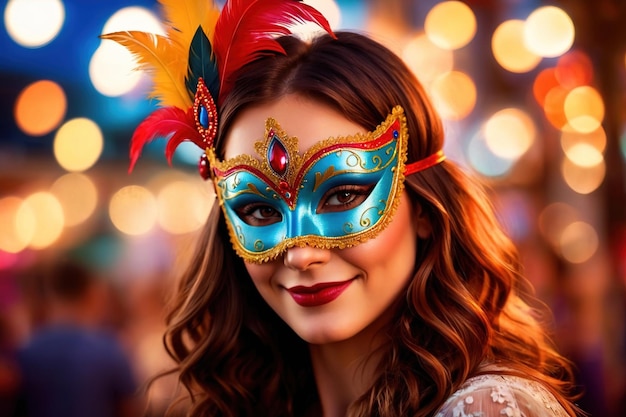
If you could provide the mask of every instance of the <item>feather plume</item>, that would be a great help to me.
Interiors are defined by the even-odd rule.
[[[167,34],[168,38],[184,46],[190,45],[198,26],[202,26],[206,35],[210,40],[213,36],[213,32],[220,12],[213,0],[158,0],[163,8],[165,19],[168,25]]]
[[[181,70],[182,78],[192,99],[195,94],[198,77],[209,78],[218,77],[210,43],[220,11],[213,0],[158,0],[162,7],[167,25],[167,37],[188,50],[188,59],[185,63],[185,68]],[[212,71],[215,75],[211,76]],[[206,39],[206,43],[202,42]]]
[[[187,140],[194,142],[199,147],[204,148],[203,140],[195,127],[195,122],[193,108],[190,107],[186,112],[176,107],[171,106],[157,109],[139,124],[135,131],[131,140],[129,173],[132,171],[136,162],[140,156],[143,148],[146,144],[159,137],[164,137],[168,138],[165,154],[169,164],[171,164],[173,154],[177,146],[184,141]]]
[[[193,104],[198,78],[203,79],[215,101],[220,102],[232,87],[234,73],[241,67],[265,54],[286,53],[274,37],[291,34],[291,27],[301,23],[313,22],[334,36],[327,20],[315,9],[296,0],[229,0],[220,13],[213,0],[158,0],[162,7],[167,25],[165,36],[135,31],[119,32],[101,35],[101,38],[113,40],[125,47],[137,58],[139,67],[151,73],[154,85],[150,96],[158,99],[161,107],[144,119],[136,129],[131,140],[129,173],[133,170],[144,146],[157,137],[168,137],[165,153],[169,164],[177,146],[185,140],[191,141],[201,148],[206,146],[202,136],[196,128]]]
[[[232,87],[234,72],[246,64],[268,53],[285,53],[282,47],[275,41],[275,37],[281,35],[287,35],[291,33],[289,27],[300,23],[311,22],[315,23],[334,36],[329,24],[323,15],[311,6],[295,0],[229,0],[225,5],[217,21],[213,43],[213,50],[217,57],[220,85],[218,102],[221,103]]]
[[[192,99],[186,90],[184,82],[187,68],[187,51],[176,42],[163,36],[137,31],[126,31],[101,35],[102,39],[112,40],[127,48],[138,60],[139,68],[144,69],[152,75],[154,86],[150,96],[159,100],[161,106],[174,106],[185,109],[192,105]]]
[[[188,68],[188,72],[185,80],[187,89],[195,94],[199,78],[202,78],[212,96],[216,102],[219,90],[219,83],[217,67],[211,44],[200,25],[197,29],[189,48]]]

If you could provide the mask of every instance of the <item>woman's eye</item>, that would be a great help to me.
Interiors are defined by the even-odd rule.
[[[262,226],[276,223],[282,220],[282,216],[281,213],[271,206],[257,203],[251,203],[239,208],[235,210],[239,217],[246,223],[253,226]]]
[[[358,196],[356,193],[349,191],[339,191],[332,195],[326,200],[325,205],[333,205],[335,206],[348,204],[353,201]]]
[[[341,185],[343,186],[334,187],[325,194],[320,205],[317,210],[318,213],[325,212],[333,212],[344,211],[358,206],[367,198],[373,189],[373,185]]]

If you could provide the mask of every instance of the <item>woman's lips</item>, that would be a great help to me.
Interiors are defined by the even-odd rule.
[[[295,286],[287,289],[287,290],[296,303],[304,307],[311,307],[320,306],[329,303],[339,297],[342,293],[353,281],[352,279],[347,281],[337,282],[321,283],[310,287],[302,286]]]

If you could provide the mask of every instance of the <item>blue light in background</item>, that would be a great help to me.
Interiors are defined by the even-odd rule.
[[[106,97],[98,93],[91,83],[89,75],[89,63],[93,54],[102,41],[98,37],[107,20],[118,10],[129,5],[128,0],[112,0],[105,2],[96,2],[84,0],[68,0],[64,2],[65,8],[65,21],[57,37],[47,44],[38,48],[26,48],[13,41],[8,33],[3,18],[0,33],[0,49],[2,53],[0,64],[0,145],[28,147],[39,151],[44,143],[51,147],[53,132],[34,141],[18,129],[13,118],[13,106],[20,92],[31,83],[43,79],[54,81],[62,87],[68,98],[67,120],[77,117],[87,117],[99,124],[107,138],[105,142],[112,154],[116,152],[116,145],[110,141],[129,141],[128,133],[155,105],[143,97]],[[132,5],[145,7],[156,11],[158,6],[155,0],[134,0]]]
[[[120,97],[105,97],[93,87],[89,75],[89,63],[100,42],[99,36],[105,23],[119,9],[129,6],[141,6],[160,14],[160,6],[156,0],[112,0],[105,2],[96,2],[88,0],[65,0],[64,4],[65,10],[65,21],[57,37],[47,44],[38,48],[27,48],[19,45],[10,38],[3,20],[0,32],[0,50],[2,54],[0,61],[0,146],[10,144],[19,147],[35,146],[32,150],[49,152],[54,132],[34,141],[18,129],[13,118],[13,106],[19,93],[32,82],[45,79],[58,83],[65,91],[68,101],[66,120],[78,117],[90,118],[99,125],[105,136],[105,149],[103,157],[113,157],[120,152],[125,156],[132,131],[141,120],[156,108],[156,102],[145,99],[146,88],[137,88],[136,92]],[[360,1],[352,0],[337,1],[342,13],[341,28],[356,29],[363,27],[366,17],[366,9]],[[185,148],[180,160],[189,163],[197,164],[197,156]]]

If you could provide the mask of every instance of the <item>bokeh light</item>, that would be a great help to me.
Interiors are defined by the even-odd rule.
[[[210,210],[212,200],[207,198],[207,193],[203,191],[197,183],[193,183],[189,181],[173,181],[162,188],[157,196],[158,210],[158,223],[164,230],[172,234],[182,234],[192,232],[199,229],[205,222]]]
[[[8,196],[0,199],[0,230],[3,230],[0,234],[0,251],[11,253],[16,253],[20,252],[26,248],[33,237],[34,231],[34,215],[32,211],[22,213],[21,217],[26,219],[24,224],[20,226],[18,223],[18,212],[23,204],[23,199],[15,196]],[[29,207],[24,210],[29,210]]]
[[[556,250],[558,250],[560,238],[564,229],[570,224],[579,220],[580,214],[577,209],[570,205],[563,202],[556,202],[548,205],[541,211],[538,220],[539,231],[546,241]]]
[[[22,90],[16,101],[14,114],[17,126],[27,135],[36,136],[40,136],[45,135],[51,132],[59,126],[65,116],[67,107],[67,101],[66,96],[62,88],[55,82],[48,80],[41,80],[31,84]]]
[[[574,164],[580,167],[592,167],[601,163],[604,159],[602,153],[594,146],[588,143],[580,142],[568,147],[564,149],[566,157]]]
[[[551,124],[551,125],[560,130],[564,128],[568,123],[564,110],[564,104],[568,94],[568,90],[559,85],[558,85],[548,91],[544,98],[543,110],[547,119]]]
[[[64,123],[62,127],[57,131],[54,141],[54,156],[61,167],[68,171],[85,171],[95,164],[102,152],[103,146],[103,137],[100,128],[92,121],[86,118],[77,118]]]
[[[561,133],[561,146],[566,155],[571,147],[580,144],[587,144],[595,148],[599,153],[603,153],[606,148],[607,142],[607,136],[602,126],[600,126],[595,131],[588,133],[582,133],[570,128],[566,126]]]
[[[597,164],[584,166],[573,162],[570,158],[564,158],[561,168],[561,172],[564,180],[569,187],[574,191],[580,194],[589,194],[597,190],[604,180],[606,175],[606,165],[603,159]]]
[[[500,157],[508,159],[516,159],[520,157],[528,150],[535,140],[536,132],[536,128],[532,119],[528,114],[521,110],[516,108],[507,108],[497,112],[488,119],[484,126],[484,134],[487,145],[494,154]]]
[[[147,233],[153,229],[156,223],[158,212],[156,199],[152,193],[144,187],[137,185],[131,185],[122,188],[115,192],[111,198],[109,204],[109,216],[113,224],[120,232],[130,235],[142,235]]]
[[[101,45],[94,53],[90,62],[89,69],[90,78],[95,89],[103,95],[111,97],[119,96],[127,93],[135,88],[139,83],[143,75],[142,71],[138,70],[132,54],[127,50],[110,41],[104,41]]]
[[[500,24],[493,33],[491,46],[494,57],[500,66],[511,72],[518,73],[525,73],[535,68],[540,62],[542,58],[526,47],[524,39],[524,31],[525,23],[521,20],[509,20]]]
[[[526,47],[531,51],[539,56],[548,58],[561,56],[569,50],[573,44],[575,36],[575,30],[573,22],[567,13],[558,7],[552,6],[545,6],[537,9],[530,14],[526,20],[524,26],[524,39]]]
[[[9,0],[6,5],[4,13],[4,23],[8,34],[16,43],[24,47],[31,48],[36,48],[41,47],[51,42],[59,33],[64,23],[65,17],[65,9],[62,0]]]
[[[402,57],[405,62],[423,84],[428,85],[441,74],[451,71],[453,69],[454,61],[453,54],[451,51],[443,49],[432,43],[425,34],[420,34],[408,42],[405,46],[402,53]]]
[[[564,101],[563,107],[565,116],[568,121],[570,127],[582,133],[589,133],[599,128],[604,117],[605,110],[603,101],[599,92],[594,88],[590,86],[581,86],[573,89],[568,93]]]
[[[543,108],[545,104],[546,97],[551,90],[556,87],[560,86],[559,82],[556,77],[556,72],[555,68],[545,68],[538,73],[533,83],[533,95],[538,104]]]
[[[101,32],[103,34],[121,31],[141,31],[149,33],[164,35],[166,34],[161,22],[160,18],[151,11],[143,7],[133,6],[122,8],[113,14],[105,23]]]
[[[124,47],[110,40],[104,40],[94,53],[89,63],[89,73],[91,81],[96,90],[105,96],[120,96],[134,89],[142,79],[143,72],[137,69],[138,65],[131,53]],[[126,7],[118,11],[110,17],[103,27],[102,34],[133,30],[164,35],[165,32],[158,18],[150,11],[141,7]]]
[[[494,154],[486,142],[484,135],[484,129],[481,129],[478,133],[472,136],[468,145],[467,152],[468,161],[473,169],[477,172],[487,177],[502,177],[509,173],[515,163],[515,160],[506,158],[499,157],[498,155]]]
[[[201,156],[205,152],[194,143],[190,141],[184,141],[177,146],[175,154],[175,158],[182,163],[187,164],[193,167],[197,167]]]
[[[472,79],[465,73],[458,71],[451,71],[442,74],[435,79],[430,86],[430,94],[434,104],[438,110],[442,118],[450,120],[459,120],[468,116],[472,111],[476,105],[477,93],[476,87]]]
[[[57,241],[61,235],[65,225],[64,215],[62,207],[56,197],[50,193],[41,191],[32,194],[26,197],[23,202],[17,213],[17,226],[20,231],[19,234],[23,236],[28,235],[34,225],[34,232],[28,246],[34,249],[45,249]]]
[[[70,173],[64,175],[56,180],[50,189],[51,193],[56,196],[63,209],[66,226],[75,226],[81,224],[93,214],[97,206],[98,198],[98,194],[97,189],[93,181],[88,177],[80,173]]]
[[[428,13],[425,19],[424,28],[425,33],[432,43],[443,49],[452,50],[458,49],[468,44],[474,38],[476,31],[476,19],[474,14],[470,7],[459,1],[443,1],[432,8]]]
[[[599,238],[595,229],[588,223],[582,221],[578,221],[570,224],[564,229],[560,239],[560,248],[562,257],[569,262],[576,264],[582,263],[590,259],[596,252],[599,246]]]
[[[584,52],[577,50],[572,50],[560,57],[555,68],[555,76],[561,86],[567,89],[572,89],[579,86],[588,85],[592,82],[594,76],[593,65],[589,56]]]

